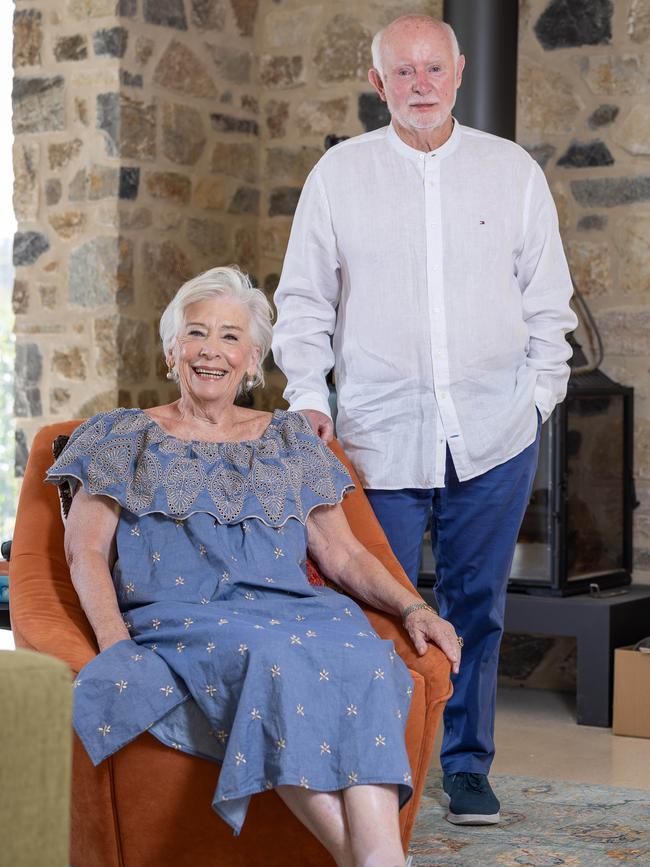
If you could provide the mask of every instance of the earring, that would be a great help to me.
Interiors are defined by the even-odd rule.
[[[172,381],[175,379],[174,375],[173,368],[169,368],[166,375],[166,379]]]
[[[255,384],[255,380],[252,377],[248,377],[245,384],[247,390],[250,391],[254,388]]]

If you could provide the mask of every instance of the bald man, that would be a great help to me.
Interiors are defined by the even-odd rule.
[[[495,824],[501,807],[487,780],[492,760],[497,667],[507,586],[516,540],[529,498],[537,462],[540,427],[566,392],[570,349],[564,336],[578,324],[570,308],[571,282],[558,231],[556,211],[542,171],[529,155],[514,143],[458,124],[451,115],[465,62],[450,26],[424,15],[400,17],[375,36],[369,81],[391,112],[390,126],[347,140],[328,151],[311,172],[299,200],[275,302],[279,311],[272,351],[288,382],[285,395],[292,409],[303,412],[326,443],[333,435],[325,375],[335,368],[338,404],[337,435],[358,471],[367,494],[394,551],[413,583],[417,583],[423,535],[429,521],[436,567],[436,597],[440,615],[452,622],[463,641],[462,661],[445,714],[441,761],[451,823]]]

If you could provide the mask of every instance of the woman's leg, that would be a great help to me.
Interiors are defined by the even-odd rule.
[[[341,792],[317,792],[294,786],[279,786],[274,790],[296,816],[331,854],[339,867],[355,867],[344,805]]]
[[[403,867],[405,861],[401,843],[399,824],[399,805],[396,785],[359,785],[343,789],[343,797],[353,858],[355,867]]]

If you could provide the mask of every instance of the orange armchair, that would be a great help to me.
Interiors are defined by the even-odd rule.
[[[191,867],[215,864],[221,867],[280,867],[298,863],[303,867],[334,864],[328,853],[294,817],[272,791],[252,798],[245,827],[238,838],[209,807],[219,771],[216,764],[172,750],[145,733],[95,768],[74,734],[71,833],[71,864],[75,867]],[[81,421],[70,421],[44,427],[34,440],[26,470],[18,508],[10,561],[11,622],[17,646],[47,653],[64,661],[75,674],[99,652],[71,582],[63,548],[63,527],[56,488],[42,482],[52,460],[52,443],[58,435],[69,435]],[[433,646],[423,658],[418,656],[398,619],[371,609],[365,609],[374,629],[384,638],[392,639],[415,682],[406,732],[407,747],[413,773],[414,796],[400,814],[402,843],[407,848],[431,757],[434,738],[445,702],[451,693],[449,664],[441,652]],[[410,585],[388,544],[355,475],[337,442],[331,447],[351,472],[358,488],[344,499],[343,507],[355,535],[387,568],[401,584]]]

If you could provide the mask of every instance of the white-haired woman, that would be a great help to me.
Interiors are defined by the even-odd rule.
[[[406,625],[419,652],[425,653],[427,639],[440,644],[457,671],[460,651],[454,630],[398,584],[353,537],[339,503],[352,481],[345,469],[298,413],[279,411],[271,414],[236,406],[237,395],[263,381],[262,364],[271,342],[270,308],[264,296],[237,268],[214,268],[183,285],[161,318],[161,337],[170,375],[179,383],[179,400],[150,410],[120,409],[89,419],[75,432],[47,478],[77,488],[67,521],[65,543],[72,579],[102,652],[79,673],[75,695],[74,725],[95,764],[147,729],[167,745],[222,763],[213,808],[239,833],[252,794],[272,787],[342,865],[403,865],[397,811],[412,792],[403,735],[410,697],[410,675],[388,642],[377,639],[361,609],[346,595],[308,583],[305,570],[307,547],[324,574],[343,589],[385,611],[406,614]]]

